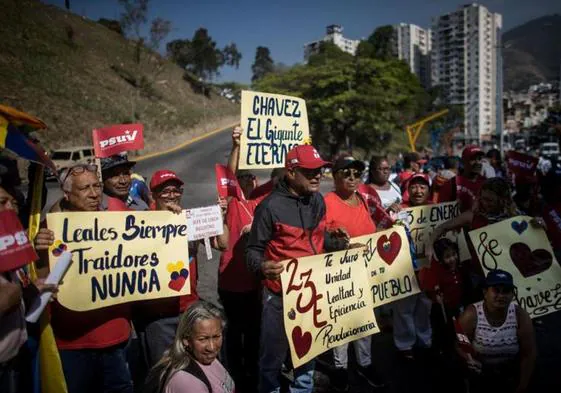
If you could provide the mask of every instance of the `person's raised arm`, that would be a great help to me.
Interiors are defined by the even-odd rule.
[[[520,307],[516,306],[518,321],[518,332],[517,332],[520,349],[520,366],[519,383],[515,393],[520,393],[525,392],[528,386],[535,364],[537,350],[536,347],[534,329],[530,317],[526,311]]]
[[[242,130],[241,126],[235,126],[232,132],[232,148],[229,156],[228,163],[228,167],[232,172],[232,173],[236,174],[238,167],[238,163],[240,155],[240,142]]]

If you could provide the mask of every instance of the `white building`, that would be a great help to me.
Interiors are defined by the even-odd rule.
[[[417,75],[423,87],[427,88],[431,86],[431,61],[430,57],[431,47],[431,31],[412,24],[401,23],[393,26],[395,31],[394,48],[399,59],[404,60],[409,65],[411,72]]]
[[[361,40],[354,40],[346,38],[342,35],[343,30],[342,26],[338,25],[331,25],[326,27],[326,35],[323,39],[309,43],[304,45],[304,57],[306,62],[312,54],[318,53],[321,42],[331,42],[337,46],[342,50],[354,56],[357,48]]]
[[[433,19],[432,32],[432,86],[440,85],[443,89],[446,103],[464,105],[464,136],[468,142],[483,142],[497,136],[502,126],[502,105],[497,105],[497,102],[502,102],[502,76],[500,50],[500,37],[502,25],[502,18],[500,14],[492,13],[479,4],[470,4],[461,7],[456,11]]]

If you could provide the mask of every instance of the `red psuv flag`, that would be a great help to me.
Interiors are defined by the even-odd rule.
[[[534,179],[539,159],[536,157],[514,151],[510,151],[506,153],[507,165],[509,173],[514,175],[518,182],[523,179]]]
[[[243,200],[245,199],[242,191],[239,185],[237,178],[233,172],[227,167],[223,165],[217,164],[215,165],[216,181],[217,189],[219,196],[224,198],[231,197],[236,198],[239,200]]]
[[[471,355],[475,354],[475,351],[468,337],[463,330],[462,326],[456,318],[453,318],[454,326],[455,329],[457,342],[460,349],[465,353]]]
[[[38,257],[27,236],[26,232],[23,228],[15,212],[11,210],[6,210],[0,213],[0,273],[2,273],[20,268],[38,259]]]
[[[96,129],[93,130],[93,140],[95,156],[99,158],[103,158],[118,154],[125,151],[140,150],[144,148],[143,131],[143,124],[124,124],[122,125],[117,125]]]

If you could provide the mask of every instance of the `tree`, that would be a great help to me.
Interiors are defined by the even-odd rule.
[[[182,68],[192,73],[198,78],[204,81],[210,80],[219,74],[219,69],[225,65],[231,66],[237,68],[242,57],[235,43],[231,43],[220,50],[215,42],[208,33],[206,28],[199,28],[194,34],[192,40],[182,39],[173,40],[166,45],[168,57]]]
[[[395,41],[395,32],[394,28],[390,25],[388,25],[379,27],[371,34],[367,40],[367,43],[371,45],[372,52],[371,53],[371,57],[383,60],[388,60],[397,57],[394,49]]]
[[[254,62],[252,65],[252,82],[255,82],[261,79],[266,75],[274,71],[274,63],[271,57],[269,48],[260,46],[256,48],[256,53]]]
[[[65,8],[68,10],[70,10],[70,0],[65,0]]]
[[[155,67],[148,77],[142,73],[141,65],[144,53],[147,57],[154,56],[153,52],[147,51],[147,47],[153,51],[158,50],[162,42],[167,36],[171,30],[171,22],[160,18],[155,18],[151,23],[149,38],[143,35],[144,26],[148,23],[148,10],[149,0],[118,0],[123,8],[121,15],[120,25],[126,34],[126,37],[134,42],[133,57],[136,67],[133,77],[133,84],[136,89],[136,99],[132,99],[132,111],[131,120],[137,119],[136,106],[140,93],[140,89],[148,92],[153,91],[151,84],[163,68],[163,60],[156,55]]]
[[[115,31],[117,33],[122,36],[124,36],[124,33],[120,22],[116,20],[114,20],[103,18],[98,19],[98,23],[106,27],[111,30]]]

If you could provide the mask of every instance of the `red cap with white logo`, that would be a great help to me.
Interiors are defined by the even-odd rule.
[[[183,185],[184,183],[177,175],[176,173],[170,170],[159,170],[154,173],[151,179],[150,184],[150,190],[153,191],[160,186],[165,183],[169,181],[175,181]]]
[[[292,169],[298,167],[308,169],[315,169],[330,165],[330,163],[323,160],[317,151],[313,146],[309,145],[297,145],[291,149],[288,153],[286,157],[285,167],[288,169]]]

